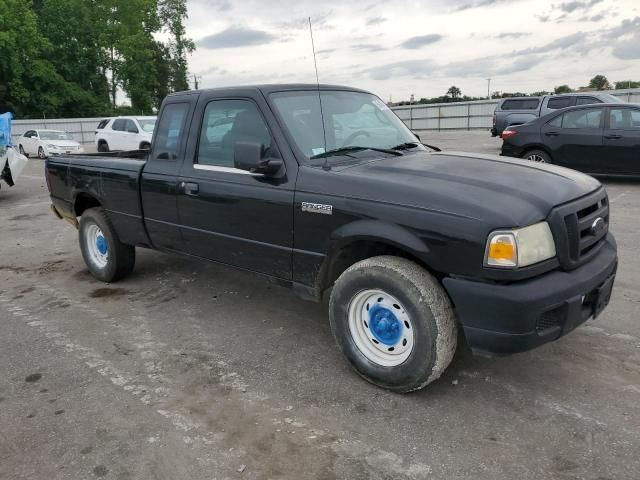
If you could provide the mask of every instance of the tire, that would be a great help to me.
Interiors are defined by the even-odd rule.
[[[552,160],[549,154],[545,151],[536,149],[537,150],[530,150],[526,152],[522,156],[522,158],[535,162],[542,163],[552,163]]]
[[[98,149],[97,147],[98,152],[100,152],[105,153],[110,151],[107,142],[103,141],[98,144]]]
[[[92,275],[103,282],[110,283],[122,279],[131,273],[135,264],[135,247],[123,244],[119,239],[110,221],[101,207],[86,209],[80,218],[79,235],[80,246],[83,258]]]
[[[27,158],[29,157],[24,150],[23,146],[21,145],[19,145],[19,153]]]
[[[150,150],[151,146],[149,143],[145,142],[140,145],[140,150]]]
[[[348,268],[337,280],[332,291],[329,304],[329,313],[332,332],[338,346],[359,375],[368,381],[378,386],[395,392],[404,393],[420,389],[440,377],[452,360],[457,344],[457,325],[449,298],[436,279],[420,266],[403,258],[391,256],[380,256],[361,261]]]
[[[44,151],[43,147],[39,147],[38,152],[38,157],[43,160],[47,158],[47,156]]]

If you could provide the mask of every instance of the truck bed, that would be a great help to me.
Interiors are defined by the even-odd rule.
[[[128,158],[118,151],[119,155],[74,155],[51,157],[47,160],[47,170],[53,206],[59,215],[74,222],[80,209],[85,207],[91,196],[102,199],[102,205],[117,230],[127,237],[120,240],[134,245],[147,245],[148,241],[144,225],[139,188],[139,179],[147,161],[134,158]],[[137,152],[123,152],[135,156]]]

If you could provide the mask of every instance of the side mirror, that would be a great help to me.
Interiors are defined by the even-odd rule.
[[[138,129],[134,125],[134,127],[130,127],[127,131],[129,132],[127,133],[132,133],[136,134],[139,133]]]
[[[259,173],[267,175],[272,175],[278,172],[283,164],[281,159],[273,158],[263,158],[264,154],[264,145],[254,142],[236,142],[234,149],[234,166],[239,169],[248,171],[252,173]]]

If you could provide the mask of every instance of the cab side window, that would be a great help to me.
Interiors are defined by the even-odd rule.
[[[234,167],[234,150],[236,142],[252,142],[262,144],[265,150],[271,146],[271,137],[265,122],[255,104],[248,100],[214,100],[207,104],[203,117],[197,153],[196,164],[212,166],[229,167]]]
[[[571,101],[572,101],[571,97],[566,96],[564,97],[555,97],[548,100],[547,108],[552,109],[560,109],[565,108],[571,106]]]
[[[157,129],[154,146],[154,159],[175,160],[179,151],[181,135],[184,128],[185,120],[189,105],[188,103],[172,103],[166,105],[162,112]]]
[[[577,98],[576,105],[578,106],[582,105],[591,104],[602,103],[601,101],[594,97],[588,96],[581,96]]]

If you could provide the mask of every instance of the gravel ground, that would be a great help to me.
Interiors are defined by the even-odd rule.
[[[612,228],[619,242],[620,266],[612,301],[602,316],[556,342],[524,354],[495,359],[475,358],[462,348],[442,378],[424,390],[405,396],[385,392],[362,381],[341,357],[331,338],[325,306],[304,302],[289,292],[246,273],[141,249],[134,275],[119,284],[104,285],[91,278],[82,261],[74,228],[51,215],[41,161],[33,159],[17,187],[0,190],[0,479],[6,479],[334,479],[559,479],[628,480],[640,478],[640,287],[640,257],[637,253],[640,224],[640,185],[629,182],[607,182],[612,208]],[[451,149],[495,153],[499,143],[485,132],[422,134],[423,141]]]

